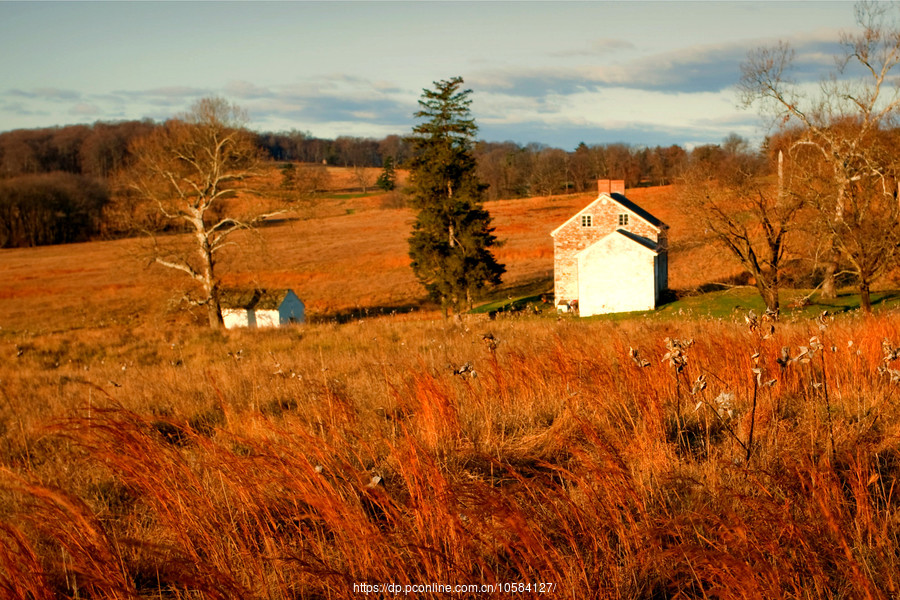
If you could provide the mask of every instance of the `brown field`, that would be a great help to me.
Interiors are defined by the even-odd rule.
[[[407,266],[405,241],[413,214],[370,198],[323,201],[315,217],[275,223],[225,262],[229,282],[294,287],[316,316],[423,307],[422,313],[321,322],[277,331],[213,334],[165,306],[182,282],[140,261],[137,239],[0,252],[0,597],[14,599],[85,598],[357,598],[354,584],[399,584],[400,594],[381,591],[367,596],[425,598],[892,598],[900,594],[900,520],[895,485],[900,474],[900,321],[894,313],[750,327],[742,320],[580,322],[571,318],[435,318]],[[553,258],[548,233],[591,197],[491,202],[510,288],[548,280]],[[732,275],[735,270],[707,245],[687,246],[688,228],[674,210],[671,188],[635,190],[628,196],[672,225],[671,284],[682,289]],[[479,586],[441,594],[413,588],[427,584]]]
[[[359,198],[318,200],[312,209],[293,214],[261,230],[261,236],[245,236],[240,248],[223,258],[223,279],[228,286],[290,287],[305,301],[312,316],[325,317],[361,310],[388,312],[427,305],[423,290],[408,267],[407,240],[414,215],[410,209],[384,209],[385,194]],[[180,317],[168,307],[188,288],[184,277],[149,263],[144,240],[128,239],[104,242],[0,251],[0,328],[54,330],[66,324],[96,325],[110,323],[167,322]],[[487,204],[503,246],[495,253],[507,269],[503,287],[511,288],[545,280],[547,290],[552,289],[553,249],[549,232],[596,196],[588,195],[496,201]],[[670,287],[684,290],[711,281],[726,279],[740,271],[719,251],[697,241],[697,232],[675,209],[673,187],[630,190],[628,196],[671,226]]]

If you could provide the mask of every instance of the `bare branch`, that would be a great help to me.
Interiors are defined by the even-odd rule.
[[[202,288],[201,297],[194,303],[206,305],[211,326],[215,328],[223,325],[218,297],[220,281],[214,254],[226,246],[230,235],[239,230],[252,229],[267,218],[284,211],[269,212],[245,218],[229,214],[210,224],[210,215],[220,215],[230,210],[231,205],[223,201],[236,197],[244,190],[241,184],[258,171],[259,151],[252,136],[239,127],[245,118],[244,112],[220,99],[208,98],[198,102],[188,114],[170,121],[137,144],[132,150],[138,159],[133,189],[154,205],[156,213],[168,221],[188,224],[192,231],[193,248],[189,260],[175,259],[160,252],[157,245],[155,263],[185,273]]]
[[[184,262],[177,262],[164,259],[160,257],[156,257],[155,262],[165,267],[181,271],[187,274],[194,279],[201,282],[204,280],[202,275],[196,272],[191,266]]]

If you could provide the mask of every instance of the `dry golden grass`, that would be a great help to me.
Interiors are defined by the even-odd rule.
[[[325,166],[324,168],[327,175],[323,180],[322,190],[333,192],[348,190],[357,190],[361,187],[357,171],[351,167]],[[281,167],[288,163],[275,161],[263,165],[263,172],[250,180],[249,187],[257,189],[268,189],[279,190],[282,180],[282,172]],[[361,173],[365,178],[370,188],[374,188],[382,169],[374,167],[361,168]],[[395,172],[396,183],[401,186],[405,184],[408,179],[409,174],[408,170],[398,168]],[[316,168],[320,166],[312,163],[300,163],[294,162],[295,168]]]
[[[0,587],[7,597],[351,598],[354,583],[469,584],[544,582],[555,584],[554,597],[888,598],[900,586],[894,484],[900,474],[898,384],[891,376],[900,322],[892,316],[778,326],[769,338],[741,323],[581,323],[568,319],[408,323],[389,318],[219,338],[198,330],[109,328],[5,337],[1,370],[4,427],[0,503]],[[683,371],[675,374],[664,339],[692,339]],[[452,596],[476,598],[509,596],[485,590]],[[778,365],[783,345],[795,361]],[[733,394],[727,415],[722,395]]]
[[[426,296],[409,268],[407,240],[414,215],[410,209],[383,209],[383,193],[365,197],[344,199],[319,199],[311,211],[305,210],[262,229],[259,236],[246,235],[220,264],[226,286],[292,287],[308,305],[311,315],[326,317],[349,312],[388,312],[422,305]],[[170,311],[170,301],[180,298],[188,283],[181,275],[150,264],[144,241],[134,239],[50,247],[0,251],[0,328],[54,330],[76,324],[85,326],[106,323],[134,324],[140,322],[164,323],[181,320],[179,313]],[[487,203],[503,246],[497,250],[498,259],[508,267],[504,285],[509,288],[542,281],[552,288],[553,249],[549,232],[594,198],[591,194],[562,197],[518,199]],[[722,253],[706,244],[687,243],[699,234],[673,209],[673,187],[629,190],[629,196],[671,225],[672,251],[670,263],[670,286],[680,290],[713,280],[722,280],[737,271]]]
[[[0,598],[352,598],[355,584],[450,585],[532,584],[522,597],[537,597],[536,583],[552,584],[552,598],[888,598],[900,595],[900,518],[894,486],[900,473],[900,320],[896,314],[749,327],[741,320],[583,322],[573,319],[468,317],[445,321],[400,314],[262,332],[210,333],[164,307],[181,281],[138,260],[138,240],[0,251]],[[261,259],[253,240],[224,262],[227,282],[295,288],[314,313],[330,315],[420,304],[423,296],[407,266],[406,239],[413,214],[369,198],[323,201],[313,218],[287,221],[262,229]],[[511,287],[547,279],[553,264],[549,232],[593,196],[490,202]],[[672,226],[672,285],[680,288],[729,275],[720,253],[705,246],[687,247],[690,229],[673,210],[671,188],[629,191],[629,196]],[[504,588],[475,588],[448,594],[410,594],[420,597],[507,598]]]

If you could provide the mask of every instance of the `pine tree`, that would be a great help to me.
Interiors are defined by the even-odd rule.
[[[481,203],[484,187],[476,177],[476,164],[472,151],[477,128],[470,112],[471,90],[460,88],[464,81],[461,77],[434,82],[435,90],[425,89],[419,103],[421,108],[414,116],[423,121],[413,128],[412,144],[414,152],[410,173],[410,205],[419,211],[409,242],[413,270],[430,295],[441,303],[446,316],[448,309],[471,308],[475,294],[487,286],[499,284],[506,268],[495,260],[489,248],[498,244],[491,225],[491,218]]]
[[[384,157],[382,173],[379,176],[376,182],[376,186],[383,191],[393,191],[396,186],[396,177],[393,158],[389,156]]]

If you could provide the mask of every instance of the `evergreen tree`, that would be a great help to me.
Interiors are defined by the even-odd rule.
[[[396,177],[393,158],[390,156],[385,156],[383,163],[383,169],[376,182],[376,186],[383,191],[391,191],[395,189],[396,185]]]
[[[462,90],[463,78],[456,77],[434,83],[435,90],[425,89],[419,103],[421,108],[414,116],[423,121],[413,128],[413,135],[410,140],[414,151],[410,173],[410,204],[419,211],[409,242],[413,270],[433,298],[440,301],[445,314],[451,308],[472,307],[474,295],[487,286],[499,284],[505,268],[496,261],[490,250],[497,242],[488,212],[482,207],[481,199],[485,186],[480,183],[476,174],[476,162],[473,155],[474,138],[477,128],[470,112],[471,90]]]

